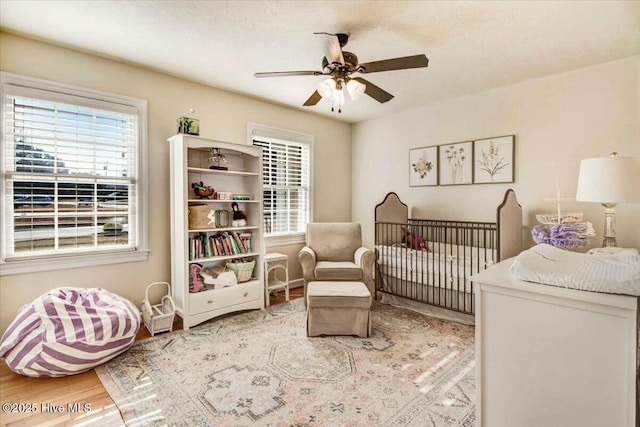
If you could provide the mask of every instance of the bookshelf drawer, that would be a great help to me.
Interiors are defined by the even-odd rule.
[[[212,290],[196,293],[189,294],[190,302],[190,310],[191,314],[197,314],[215,310],[225,307],[241,304],[261,298],[261,281],[253,281],[239,284],[221,289]]]

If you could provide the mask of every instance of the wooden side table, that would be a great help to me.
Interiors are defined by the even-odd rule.
[[[286,301],[289,301],[289,286],[288,263],[288,256],[280,253],[266,253],[264,259],[265,268],[264,266],[265,294],[265,305],[270,306],[270,300],[269,296],[271,291],[283,289],[285,290],[285,297]],[[278,278],[279,269],[284,271],[280,272],[285,277]],[[273,278],[269,278],[269,273],[274,270]]]

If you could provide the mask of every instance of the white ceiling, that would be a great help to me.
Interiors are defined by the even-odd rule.
[[[3,30],[98,54],[209,85],[349,122],[357,122],[429,103],[591,65],[640,54],[640,1],[287,1],[83,1],[29,1],[1,0],[0,5],[0,26]],[[348,32],[351,38],[344,50],[356,53],[361,63],[424,53],[429,59],[429,68],[374,73],[364,77],[396,97],[383,105],[366,96],[354,103],[348,100],[341,114],[331,113],[329,102],[323,99],[314,107],[301,106],[324,77],[283,77],[256,79],[253,72],[300,70],[320,70],[323,53],[322,38],[313,32]]]

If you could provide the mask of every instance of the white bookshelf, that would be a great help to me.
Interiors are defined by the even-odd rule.
[[[172,294],[178,315],[182,317],[185,330],[210,319],[227,313],[264,307],[263,257],[264,253],[262,197],[262,153],[260,148],[248,145],[231,143],[183,134],[178,134],[168,139],[170,146],[170,175],[172,271]],[[205,268],[219,266],[238,259],[256,260],[251,280],[218,290],[209,287],[199,292],[190,292],[189,274],[192,264],[197,263]],[[190,240],[203,234],[207,236],[234,232],[251,234],[251,248],[245,252],[232,254],[218,254],[210,256],[198,256],[190,247]],[[234,201],[247,216],[247,225],[240,227],[227,226],[221,227],[189,228],[189,206],[206,205],[217,210],[227,210],[232,217],[231,205]],[[193,182],[201,182],[205,185],[213,187],[215,191],[248,196],[249,200],[225,200],[197,198],[192,188]],[[209,169],[210,148],[217,148],[226,156],[228,170]]]

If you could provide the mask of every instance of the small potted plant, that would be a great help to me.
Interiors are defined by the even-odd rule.
[[[191,117],[184,116],[177,119],[178,133],[194,135],[199,135],[199,120]],[[195,112],[193,109],[190,109],[188,113],[192,114]]]

